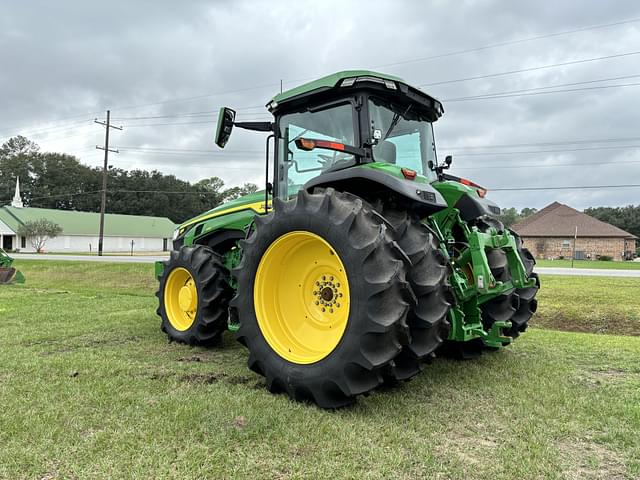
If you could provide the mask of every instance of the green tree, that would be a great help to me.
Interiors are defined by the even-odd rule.
[[[43,218],[38,220],[26,222],[19,227],[17,233],[20,236],[26,237],[33,248],[39,253],[41,253],[48,239],[56,237],[62,233],[62,228],[57,224],[47,219]]]
[[[258,185],[251,183],[246,183],[241,187],[234,187],[224,190],[222,194],[224,201],[230,201],[255,192],[258,191]]]
[[[506,208],[502,209],[502,212],[500,216],[500,219],[505,226],[509,227],[519,221],[520,217],[516,209],[512,207],[510,208]]]
[[[534,208],[524,207],[526,208],[521,209],[520,214],[520,220],[524,219],[536,213],[538,209]]]
[[[588,208],[584,210],[584,213],[605,222],[609,223],[634,235],[640,238],[640,206],[629,205],[624,207],[598,207]]]

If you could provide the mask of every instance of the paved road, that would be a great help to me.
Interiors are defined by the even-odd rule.
[[[542,274],[558,275],[581,276],[594,276],[617,277],[636,277],[640,278],[640,270],[598,269],[575,268],[543,267],[535,267],[535,272]]]
[[[61,261],[65,260],[78,261],[108,262],[115,263],[153,263],[159,260],[165,260],[168,256],[144,256],[108,255],[104,256],[72,255],[29,254],[11,254],[11,256],[17,260],[21,259],[36,260],[56,260]],[[635,277],[640,278],[640,270],[589,269],[581,268],[537,267],[536,266],[535,271],[541,274],[579,276],[629,277]]]
[[[169,256],[141,256],[111,255],[100,256],[78,255],[62,255],[40,254],[32,254],[12,253],[11,257],[17,260],[25,259],[28,260],[34,260],[81,261],[100,262],[123,263],[153,263],[159,260],[165,260]]]

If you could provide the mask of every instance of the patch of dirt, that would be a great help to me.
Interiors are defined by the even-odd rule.
[[[247,377],[229,375],[225,373],[205,374],[195,373],[180,376],[179,380],[187,383],[196,384],[213,384],[219,382],[224,382],[230,385],[248,385],[252,380]]]
[[[179,362],[201,362],[202,360],[200,356],[196,355],[191,355],[193,356],[185,357],[181,357],[176,360]]]
[[[485,462],[487,457],[492,455],[492,451],[498,446],[496,442],[488,437],[484,437],[479,434],[475,436],[474,432],[466,433],[455,431],[445,433],[446,442],[436,447],[436,453],[440,456],[446,459],[453,454],[464,465],[476,466]]]
[[[247,377],[233,376],[227,379],[228,383],[232,385],[245,385],[252,381],[251,380],[251,379]]]
[[[233,423],[234,427],[238,429],[239,430],[241,430],[245,428],[247,424],[247,419],[243,416],[238,416],[234,418]]]
[[[225,373],[215,374],[200,374],[194,373],[180,376],[179,380],[187,383],[196,384],[211,384],[219,382],[227,376]]]
[[[566,439],[556,444],[560,456],[563,472],[563,477],[572,480],[626,480],[632,478],[627,475],[627,470],[623,460],[618,453],[603,445],[587,440],[578,440]]]
[[[175,376],[171,373],[167,372],[154,372],[150,374],[149,373],[148,378],[152,380],[162,380]],[[144,376],[147,377],[146,373]]]
[[[116,346],[134,342],[138,342],[142,339],[137,336],[127,336],[125,337],[121,337],[102,339],[91,338],[82,340],[76,343],[64,344],[65,340],[58,340],[40,341],[29,344],[26,346],[47,345],[63,345],[58,348],[56,348],[42,352],[38,355],[43,356],[47,356],[71,352],[82,349],[89,348],[96,348],[108,346]]]
[[[581,383],[591,388],[596,388],[604,384],[609,384],[618,382],[636,374],[621,369],[611,368],[610,369],[600,370],[590,370],[586,372],[578,377]]]
[[[584,318],[576,318],[568,316],[558,311],[551,312],[537,312],[532,318],[530,322],[530,326],[555,330],[586,333],[607,334],[634,336],[640,336],[640,322],[636,319],[628,317],[618,312],[614,312],[610,313],[605,316],[591,316]]]

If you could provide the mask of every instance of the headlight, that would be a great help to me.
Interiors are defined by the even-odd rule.
[[[176,240],[179,235],[179,228],[177,229],[175,229],[173,233],[172,240]]]

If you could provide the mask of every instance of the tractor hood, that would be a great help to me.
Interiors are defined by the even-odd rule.
[[[208,219],[243,210],[253,210],[259,213],[264,213],[265,191],[261,190],[224,203],[187,221],[180,225],[178,229],[179,235],[182,235],[190,226],[198,224]]]

